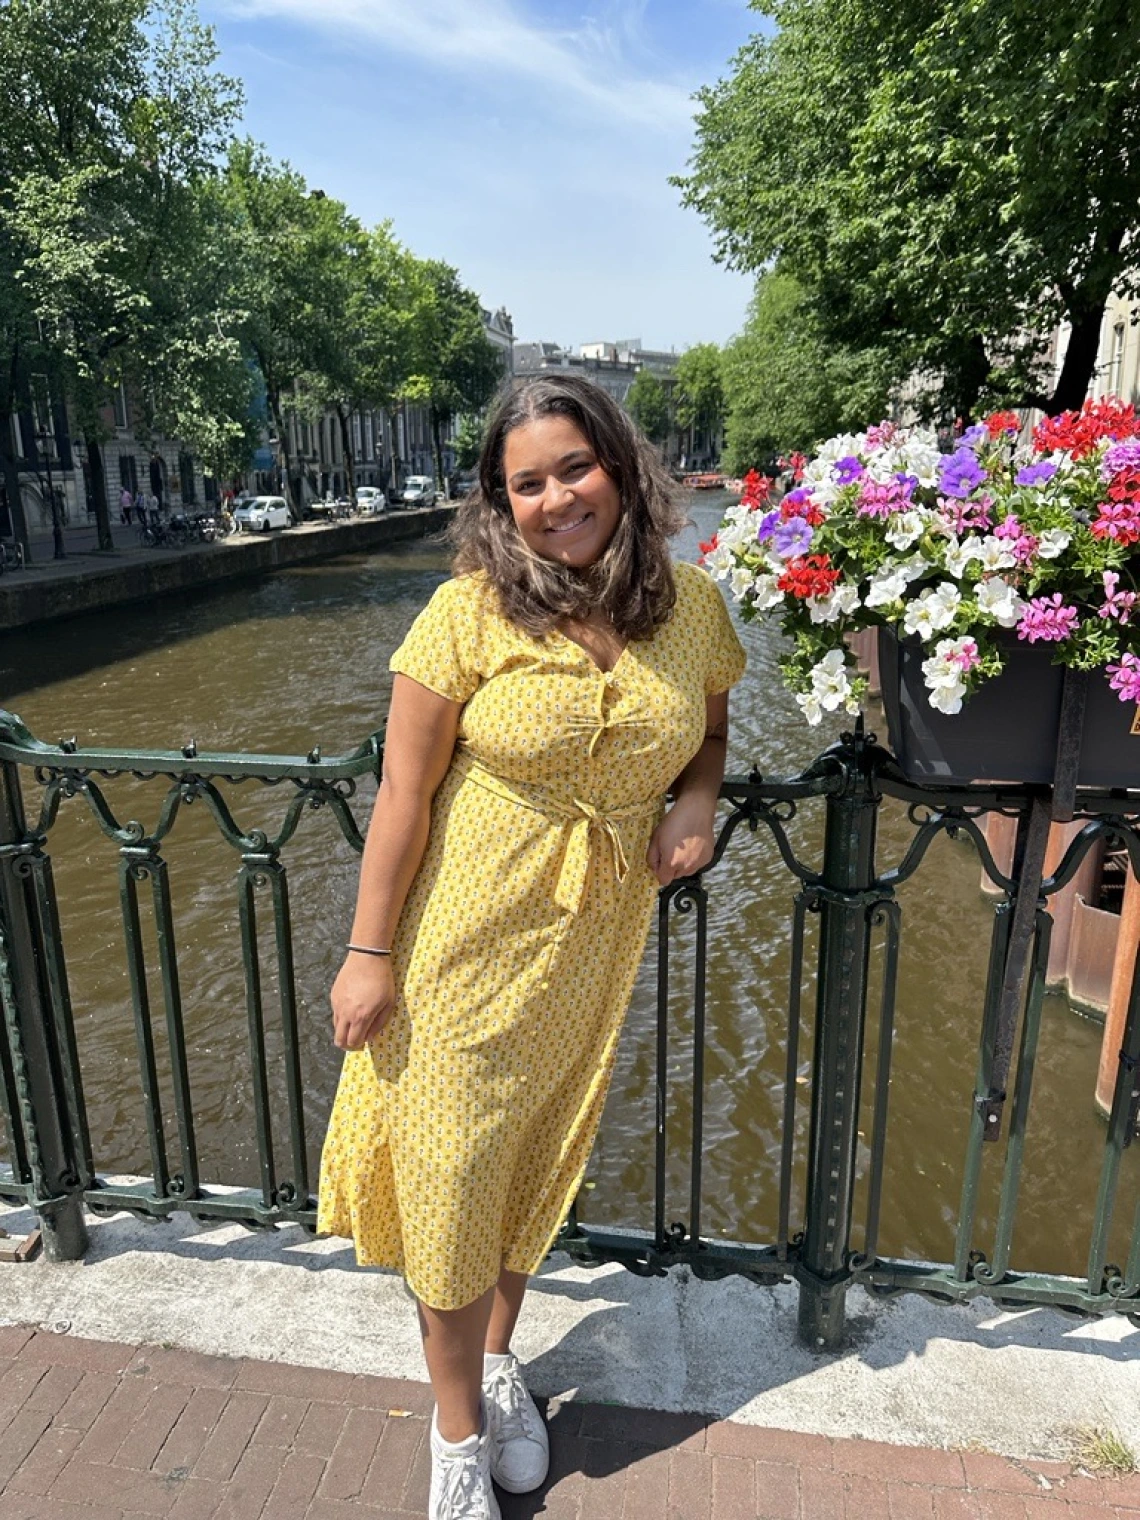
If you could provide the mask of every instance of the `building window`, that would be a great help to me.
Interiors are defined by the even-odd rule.
[[[1122,395],[1124,358],[1125,327],[1122,321],[1114,327],[1110,371],[1110,388],[1112,393],[1116,395]]]
[[[353,413],[351,421],[351,431],[354,456],[359,459],[363,451],[363,442],[361,420],[359,413]]]
[[[128,410],[124,383],[120,381],[113,397],[114,423],[117,430],[126,430],[129,425]]]
[[[119,465],[120,489],[125,488],[129,489],[133,499],[138,493],[138,477],[135,457],[131,454],[122,454],[119,458]]]
[[[191,504],[196,503],[194,465],[192,456],[187,451],[179,451],[179,471],[182,500],[184,504]]]

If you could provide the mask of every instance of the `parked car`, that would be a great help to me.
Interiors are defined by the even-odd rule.
[[[260,496],[240,501],[235,507],[234,518],[238,531],[268,531],[272,528],[286,528],[290,521],[289,509],[284,497]]]
[[[356,488],[356,505],[359,512],[365,514],[377,514],[386,510],[386,503],[384,491],[380,487],[366,485]]]
[[[419,507],[434,505],[436,498],[436,491],[434,481],[430,476],[407,476],[402,499],[405,507]]]

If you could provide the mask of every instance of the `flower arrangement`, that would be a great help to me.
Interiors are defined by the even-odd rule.
[[[1140,704],[1140,419],[1132,406],[1110,397],[1039,423],[1029,443],[1018,442],[1024,425],[1017,412],[999,411],[959,433],[946,451],[932,431],[885,422],[862,433],[831,438],[813,458],[792,460],[792,486],[777,503],[769,480],[752,472],[712,541],[701,546],[704,562],[717,579],[726,579],[746,621],[762,614],[778,616],[793,645],[781,661],[783,676],[809,724],[818,724],[827,712],[857,712],[865,687],[844,636],[869,627],[887,627],[923,641],[923,678],[931,705],[946,714],[958,713],[969,693],[1003,669],[1002,637],[1054,646],[1055,662],[1081,669],[1104,669],[1120,700]]]

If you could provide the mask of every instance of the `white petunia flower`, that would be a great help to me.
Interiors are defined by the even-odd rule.
[[[946,571],[959,580],[965,575],[968,565],[979,557],[978,540],[974,537],[969,537],[960,543],[956,538],[951,538],[945,549],[943,558]]]
[[[823,710],[819,697],[813,692],[796,694],[795,699],[800,708],[803,715],[810,726],[818,726],[822,720]]]
[[[833,711],[846,704],[851,695],[851,688],[847,673],[844,651],[838,649],[830,651],[811,671],[812,689],[824,710]]]
[[[962,599],[956,587],[951,582],[943,582],[936,588],[928,588],[922,592],[917,600],[908,605],[904,618],[904,627],[907,633],[917,633],[925,642],[934,633],[950,626],[954,620]]]
[[[921,536],[925,528],[925,519],[917,510],[907,510],[896,514],[890,519],[884,536],[891,545],[901,551],[909,549]]]
[[[1017,623],[1025,603],[1011,585],[999,575],[977,583],[974,595],[980,610],[995,619],[999,626],[1012,629]]]
[[[704,566],[715,579],[727,579],[735,564],[732,548],[718,538],[716,546],[704,559]]]
[[[756,610],[767,611],[783,602],[783,592],[778,589],[778,576],[770,573],[758,573],[753,578],[753,599]]]
[[[989,535],[979,539],[977,557],[980,561],[983,571],[988,573],[1016,567],[1017,562],[1016,557],[1008,547],[1008,542],[993,535]]]
[[[1041,534],[1038,541],[1038,553],[1042,558],[1051,560],[1060,556],[1069,545],[1072,539],[1072,535],[1069,531],[1062,529],[1046,529]]]
[[[863,603],[869,608],[888,605],[901,599],[905,592],[908,580],[905,568],[895,563],[878,568],[871,576],[868,590]]]
[[[746,566],[737,566],[732,570],[729,583],[731,593],[735,601],[742,601],[746,593],[753,588],[755,577],[753,571]]]
[[[823,598],[809,597],[806,602],[812,624],[825,624],[837,621],[840,617],[849,615],[860,606],[857,586],[850,583],[842,583],[829,595]]]

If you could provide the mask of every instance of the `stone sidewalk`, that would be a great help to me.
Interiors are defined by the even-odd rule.
[[[74,1335],[0,1327],[0,1520],[139,1520],[143,1515],[198,1520],[411,1520],[425,1515],[430,1391],[423,1383],[83,1339]],[[794,1433],[688,1415],[561,1400],[547,1409],[552,1439],[553,1471],[544,1493],[503,1500],[503,1520],[545,1517],[549,1520],[1140,1520],[1140,1476],[1098,1480],[1062,1462],[1013,1461],[978,1450],[936,1450]]]

